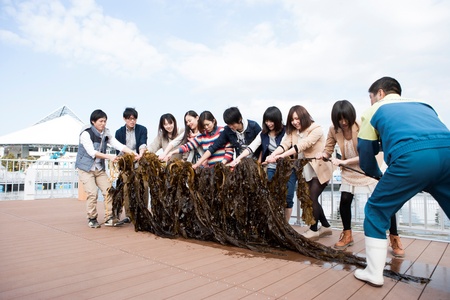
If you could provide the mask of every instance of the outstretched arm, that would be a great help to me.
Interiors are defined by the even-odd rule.
[[[195,169],[203,164],[212,154],[209,150],[206,150],[204,154],[201,157],[192,167]]]

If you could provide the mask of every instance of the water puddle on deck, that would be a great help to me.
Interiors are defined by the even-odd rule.
[[[182,240],[184,241],[195,244],[213,248],[222,250],[225,255],[233,257],[242,258],[250,258],[257,257],[267,259],[278,259],[290,261],[310,265],[314,265],[319,266],[325,268],[332,268],[338,270],[343,270],[352,271],[356,269],[356,267],[352,265],[343,264],[327,262],[305,256],[290,250],[270,248],[267,249],[267,252],[256,252],[248,249],[244,249],[236,247],[218,244],[210,241],[191,240]]]
[[[236,247],[223,245],[208,241],[178,239],[181,241],[222,250],[224,254],[231,257],[244,258],[252,258],[257,257],[267,259],[279,259],[309,265],[314,265],[328,269],[341,270],[352,272],[358,268],[354,265],[326,262],[312,258],[307,257],[301,254],[289,250],[269,248],[268,252],[262,253]],[[393,258],[387,253],[387,264],[385,269],[404,274],[421,277],[431,278],[431,280],[427,285],[426,289],[433,290],[433,295],[434,293],[450,295],[450,285],[447,283],[450,282],[450,268],[412,261],[405,258]],[[408,284],[417,285],[418,287],[424,285],[421,283],[411,282],[407,282]],[[352,254],[358,255],[356,252]]]

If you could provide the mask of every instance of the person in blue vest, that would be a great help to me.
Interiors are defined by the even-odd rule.
[[[227,125],[216,140],[193,166],[194,169],[200,166],[216,151],[229,143],[238,157],[245,148],[250,144],[261,131],[260,125],[255,121],[244,119],[241,113],[237,107],[230,107],[224,111],[223,116],[224,121]],[[258,157],[260,149],[253,156]]]
[[[402,90],[398,81],[390,77],[383,77],[374,82],[368,90],[372,106],[362,116],[361,127],[358,136],[358,151],[360,159],[360,167],[368,175],[381,178],[365,205],[364,227],[367,267],[363,270],[358,268],[353,275],[358,279],[378,287],[384,284],[383,272],[386,259],[387,245],[386,231],[389,227],[391,218],[410,198],[422,191],[430,193],[439,204],[449,218],[450,216],[450,131],[439,118],[435,110],[428,104],[419,100],[405,98],[401,96]],[[385,162],[388,166],[383,175],[375,157],[381,149],[382,148]]]
[[[98,188],[103,193],[105,211],[104,222],[105,226],[116,226],[119,222],[113,218],[112,205],[112,200],[107,192],[111,185],[105,170],[105,160],[109,160],[114,162],[118,159],[116,155],[106,153],[108,144],[121,152],[134,154],[134,152],[116,139],[106,127],[107,119],[106,113],[99,109],[93,111],[90,117],[91,127],[83,129],[80,135],[78,150],[75,166],[78,170],[79,179],[82,183],[87,196],[86,206],[87,208],[88,226],[92,228],[99,228],[100,226],[97,220],[97,208]]]
[[[242,159],[255,152],[261,147],[261,152],[258,160],[260,163],[264,162],[269,155],[279,146],[285,133],[285,127],[282,120],[282,114],[278,107],[272,106],[267,108],[263,115],[262,131],[253,141],[230,165],[232,167],[238,164]],[[297,178],[295,172],[292,172],[287,185],[288,189],[286,200],[286,204],[284,212],[286,221],[289,222],[292,212],[294,201],[293,201]],[[267,176],[270,181],[276,173],[276,163],[267,163]]]
[[[125,125],[118,129],[115,133],[115,138],[121,143],[125,145],[130,149],[137,153],[136,158],[140,159],[147,149],[147,144],[148,134],[147,129],[144,125],[137,124],[138,114],[135,108],[127,107],[123,113],[123,117]],[[125,213],[126,217],[119,222],[123,223],[131,223],[130,213],[127,206],[125,206]],[[116,154],[120,155],[122,153],[116,149]],[[145,198],[146,202],[145,204],[148,206],[148,198]],[[120,211],[119,217],[121,213]]]

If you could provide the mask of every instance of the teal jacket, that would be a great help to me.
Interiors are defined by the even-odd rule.
[[[393,163],[396,159],[406,153],[425,149],[445,147],[450,147],[450,131],[442,122],[433,108],[428,104],[422,101],[403,98],[397,94],[389,94],[381,100],[377,102],[362,115],[361,122],[361,127],[358,137],[358,149],[360,160],[360,168],[369,175],[380,177],[382,174],[378,166],[375,156],[381,149],[384,153],[384,160],[388,166]]]

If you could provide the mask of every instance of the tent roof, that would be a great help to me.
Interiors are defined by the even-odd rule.
[[[82,129],[85,124],[74,114],[68,108],[64,106],[32,126],[0,137],[0,145],[78,145],[79,143],[79,135]]]
[[[46,122],[53,119],[66,115],[70,115],[71,116],[75,119],[79,121],[80,123],[84,123],[66,106],[63,106],[42,119],[34,125],[35,125]]]

